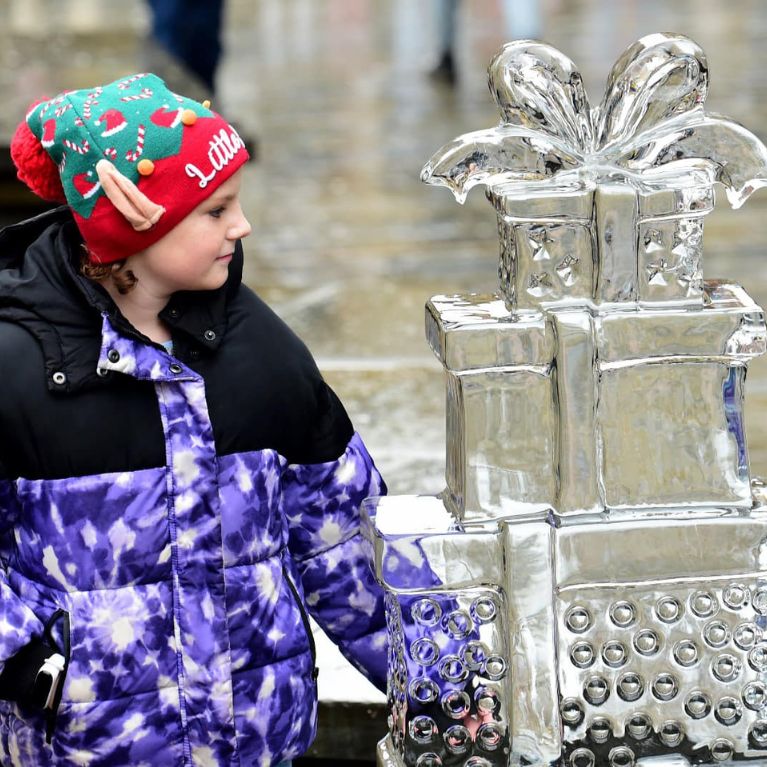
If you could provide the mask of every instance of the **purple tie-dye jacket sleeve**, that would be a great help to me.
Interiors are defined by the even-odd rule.
[[[13,545],[11,529],[17,512],[17,502],[13,483],[0,477],[0,673],[6,661],[31,641],[33,637],[42,635],[43,625],[28,606],[20,600],[9,584],[7,577],[7,560]]]
[[[385,690],[387,644],[383,592],[373,575],[369,549],[360,532],[360,504],[366,497],[385,494],[386,487],[359,435],[355,434],[338,460],[319,464],[289,465],[283,480],[283,501],[289,525],[289,547],[299,570],[309,611],[346,657],[380,689]]]

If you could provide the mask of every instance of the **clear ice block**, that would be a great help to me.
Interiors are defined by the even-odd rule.
[[[558,307],[535,315],[511,313],[498,296],[436,296],[427,305],[427,338],[447,372],[447,487],[451,507],[459,519],[474,521],[518,515],[549,508],[563,514],[614,509],[723,504],[749,508],[752,502],[743,419],[743,383],[748,360],[764,352],[767,341],[762,310],[737,286],[714,282],[703,285],[701,309],[694,311],[680,307],[634,307],[598,312],[588,307]]]
[[[439,496],[368,499],[362,509],[377,576],[388,594],[390,731],[377,750],[380,767],[481,767],[519,765],[578,767],[686,767],[737,762],[767,763],[767,492],[750,474],[742,406],[747,364],[767,348],[764,313],[739,286],[703,279],[703,218],[714,206],[713,184],[720,182],[734,208],[767,182],[767,148],[743,126],[703,111],[709,72],[702,49],[686,37],[656,34],[643,38],[623,53],[610,74],[603,103],[591,110],[575,64],[544,42],[507,43],[489,66],[490,88],[503,118],[499,127],[466,134],[440,149],[423,169],[423,180],[447,186],[461,202],[472,185],[484,184],[496,212],[500,242],[498,294],[435,296],[427,304],[425,334],[446,373],[447,487]]]

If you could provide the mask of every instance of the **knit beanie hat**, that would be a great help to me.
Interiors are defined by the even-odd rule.
[[[34,103],[11,141],[11,154],[20,178],[33,192],[47,201],[68,203],[94,263],[111,263],[139,252],[160,239],[248,160],[248,153],[235,129],[206,105],[172,93],[161,79],[152,74],[136,74],[103,86],[65,92],[52,99]]]

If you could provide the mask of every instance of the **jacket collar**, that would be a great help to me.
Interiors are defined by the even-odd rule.
[[[97,373],[103,316],[107,316],[112,326],[122,335],[149,344],[153,343],[137,331],[123,316],[107,292],[99,285],[78,273],[82,241],[69,209],[64,206],[0,231],[0,319],[20,324],[38,340],[45,359],[45,371],[49,388],[54,391],[74,391],[99,385],[104,381]],[[238,241],[226,284],[215,291],[193,291],[175,293],[160,315],[171,329],[176,347],[186,351],[196,348],[208,353],[214,353],[226,332],[228,302],[238,289],[242,278],[242,247]]]

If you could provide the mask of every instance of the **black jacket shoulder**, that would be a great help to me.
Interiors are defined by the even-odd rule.
[[[205,378],[218,452],[222,454],[267,448],[275,449],[292,463],[317,463],[334,460],[342,453],[353,433],[352,426],[340,401],[323,379],[307,347],[289,327],[248,287],[241,285],[229,306],[226,337],[214,356],[204,358],[195,366]]]

